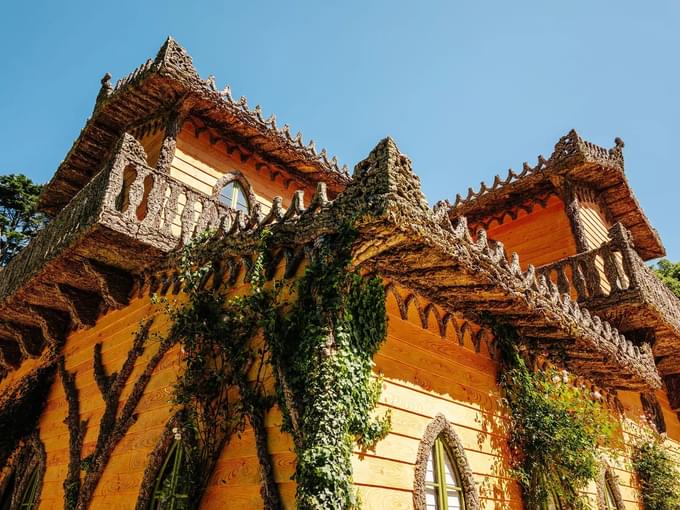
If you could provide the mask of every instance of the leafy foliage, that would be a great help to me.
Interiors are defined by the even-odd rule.
[[[503,326],[496,326],[496,336],[500,345],[503,361],[503,370],[500,377],[500,385],[506,402],[511,412],[512,427],[509,440],[513,458],[513,469],[521,485],[526,503],[529,508],[543,508],[550,494],[557,496],[567,508],[580,509],[587,508],[587,503],[579,493],[596,477],[600,468],[597,453],[598,445],[607,441],[616,428],[606,409],[588,389],[575,387],[569,383],[568,374],[552,370],[544,373],[530,371],[518,348],[519,338],[513,330]]]
[[[633,457],[633,464],[641,484],[643,502],[645,510],[672,510],[680,507],[680,485],[678,481],[678,474],[673,461],[659,439],[645,442],[636,446]]]
[[[5,266],[37,233],[46,223],[46,217],[37,211],[37,205],[38,197],[42,189],[42,185],[35,184],[27,176],[20,174],[0,175],[0,266]]]
[[[381,389],[381,381],[372,378],[372,359],[386,336],[385,294],[379,278],[366,278],[349,268],[354,231],[347,226],[340,234],[319,238],[312,249],[312,260],[301,278],[289,284],[280,281],[265,286],[269,233],[263,231],[256,260],[250,271],[250,292],[245,295],[230,298],[219,284],[209,289],[206,284],[216,258],[223,255],[216,240],[206,234],[183,251],[181,258],[182,277],[187,300],[168,308],[172,324],[170,335],[178,340],[185,354],[186,369],[175,387],[175,402],[187,410],[196,440],[190,459],[194,501],[198,501],[223,446],[232,434],[243,430],[247,418],[257,432],[257,423],[264,423],[264,412],[277,402],[284,415],[284,429],[292,434],[297,456],[295,479],[297,483],[297,506],[302,509],[346,509],[360,506],[351,482],[351,455],[354,442],[367,449],[387,434],[390,417],[372,418]],[[265,384],[266,374],[275,375],[275,394],[268,394]],[[265,446],[258,454],[263,472],[267,472],[268,455]],[[267,506],[279,507],[278,498]]]
[[[385,298],[382,282],[376,278],[367,279],[348,269],[353,231],[347,227],[340,234],[324,238],[317,243],[313,259],[297,285],[297,300],[290,311],[276,315],[266,336],[272,346],[273,358],[278,376],[279,402],[284,411],[286,429],[294,436],[298,461],[295,475],[298,507],[302,509],[345,509],[359,506],[352,484],[351,454],[353,441],[368,449],[386,435],[390,427],[389,414],[378,419],[370,417],[380,395],[381,381],[371,378],[372,358],[386,337]]]
[[[252,293],[228,299],[220,284],[207,288],[206,279],[213,268],[215,257],[212,249],[214,242],[212,233],[207,232],[183,249],[180,259],[181,277],[186,298],[168,307],[172,326],[169,335],[179,343],[184,353],[185,369],[175,386],[174,402],[185,411],[190,430],[183,441],[187,456],[188,478],[190,482],[188,503],[197,505],[205,488],[224,445],[234,432],[241,432],[256,408],[263,412],[273,404],[274,398],[265,394],[263,372],[268,356],[266,345],[259,345],[254,341],[261,327],[261,322],[273,305],[275,291],[266,291],[262,286],[262,254],[258,259],[251,279]],[[257,374],[253,381],[249,381],[248,375],[255,365]]]
[[[658,262],[657,266],[654,270],[656,274],[667,287],[680,299],[680,262],[673,263],[665,259],[663,259]]]

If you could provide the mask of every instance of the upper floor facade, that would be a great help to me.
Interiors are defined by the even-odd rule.
[[[673,433],[680,441],[680,425],[671,412],[677,410],[675,357],[677,301],[653,276],[643,261],[663,255],[663,246],[641,210],[623,175],[622,142],[607,150],[588,143],[573,132],[562,138],[549,158],[456,200],[430,209],[409,161],[388,138],[350,173],[335,160],[253,108],[198,76],[186,51],[169,39],[157,56],[114,85],[105,77],[91,117],[41,197],[41,209],[54,217],[49,226],[3,271],[0,290],[0,389],[10,388],[46,358],[65,349],[67,370],[79,371],[81,389],[98,385],[83,360],[95,341],[122,337],[118,326],[129,332],[132,323],[155,313],[150,296],[180,294],[182,283],[169,257],[202,231],[217,230],[227,240],[224,257],[213,278],[245,286],[262,228],[269,229],[273,240],[268,277],[294,278],[312,244],[352,218],[358,231],[352,254],[354,264],[366,273],[379,275],[386,284],[390,322],[387,347],[375,358],[380,372],[387,377],[384,405],[397,415],[396,432],[377,454],[355,461],[355,477],[377,507],[384,494],[392,508],[409,507],[414,482],[409,463],[420,447],[426,429],[441,432],[448,421],[435,417],[441,411],[465,431],[461,440],[481,476],[496,479],[508,494],[486,493],[485,500],[519,501],[498,442],[507,433],[496,401],[494,336],[481,319],[490,317],[514,327],[581,380],[602,389],[631,416],[641,411],[639,394],[658,395]],[[49,437],[53,466],[50,483],[59,485],[64,467],[64,432]],[[65,394],[52,394],[42,424],[48,429],[63,422]],[[290,476],[290,440],[278,431],[272,446]],[[150,410],[168,395],[166,379],[146,403]],[[179,371],[181,353],[175,352],[166,372]],[[93,413],[95,397],[87,396],[86,413]],[[145,453],[160,434],[144,442]],[[485,438],[477,446],[471,429]],[[632,502],[634,482],[626,481]],[[474,423],[494,423],[488,431]],[[417,454],[423,466],[428,454]]]

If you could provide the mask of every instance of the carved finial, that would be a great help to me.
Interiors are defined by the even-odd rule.
[[[220,93],[221,96],[230,102],[232,102],[233,101],[231,93],[231,89],[229,85],[226,85],[225,87]]]
[[[621,148],[621,149],[625,147],[625,143],[624,142],[620,137],[616,137],[614,141],[617,148]]]
[[[100,81],[101,87],[96,100],[98,102],[103,99],[109,96],[113,92],[113,88],[110,82],[113,75],[107,72]]]
[[[212,90],[217,91],[216,79],[215,76],[211,74],[206,81],[207,84]]]

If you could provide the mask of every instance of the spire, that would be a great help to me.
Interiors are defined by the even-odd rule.
[[[159,50],[154,60],[154,64],[160,71],[169,70],[175,74],[179,71],[179,74],[187,76],[193,79],[201,80],[193,64],[192,59],[188,53],[172,36],[169,36]]]
[[[411,162],[408,157],[400,152],[396,144],[392,138],[386,137],[378,143],[366,158],[355,166],[352,180],[343,194],[349,196],[353,200],[360,200],[364,202],[364,206],[371,215],[380,216],[387,214],[400,217],[416,214],[431,214],[426,198],[422,192],[419,178],[413,172]]]

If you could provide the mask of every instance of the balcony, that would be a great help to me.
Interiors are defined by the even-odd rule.
[[[588,309],[608,321],[629,337],[653,343],[653,351],[659,371],[663,375],[680,373],[680,301],[654,274],[635,251],[630,233],[618,222],[610,230],[610,241],[596,249],[560,260],[536,269],[537,274],[544,276],[555,284],[560,292],[569,294]]]
[[[121,307],[127,303],[138,276],[148,267],[156,267],[165,254],[187,242],[195,233],[211,228],[235,229],[246,221],[243,215],[221,204],[218,200],[200,193],[166,174],[160,173],[147,166],[144,150],[133,137],[125,134],[108,165],[95,176],[33,241],[3,270],[0,282],[0,374],[19,365],[24,359],[39,357],[48,344],[59,348],[69,330],[93,325],[99,315],[109,309]]]

